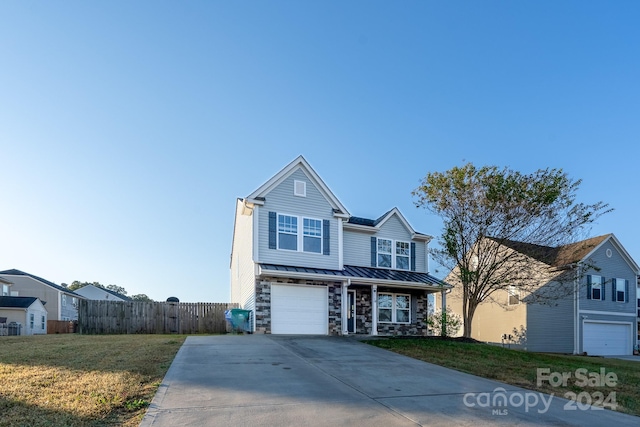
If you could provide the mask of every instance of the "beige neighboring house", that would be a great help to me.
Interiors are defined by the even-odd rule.
[[[0,296],[0,335],[26,335],[47,334],[47,312],[41,301],[35,297],[22,297]]]
[[[22,296],[35,297],[41,300],[45,305],[48,315],[48,320],[56,320],[69,321],[78,319],[78,300],[83,297],[61,286],[40,277],[15,269],[0,271],[0,276],[7,281],[11,282],[10,291],[11,296]]]
[[[472,327],[472,337],[480,341],[497,343],[516,341],[519,333],[522,346],[529,351],[597,355],[630,355],[638,344],[638,288],[636,284],[640,268],[612,233],[557,248],[541,247],[545,253],[545,263],[531,258],[532,265],[539,270],[539,284],[533,293],[526,294],[513,287],[497,291],[475,310]],[[454,290],[447,296],[447,304],[453,312],[462,315],[462,290],[454,272],[445,278],[446,282],[454,285]],[[570,292],[560,292],[558,297],[543,304],[535,296],[544,293],[550,294],[563,285]],[[553,280],[561,270],[575,278],[561,286]],[[528,256],[527,245],[513,241],[513,246],[507,250],[516,250],[523,256]],[[581,274],[574,273],[574,265],[585,265]]]

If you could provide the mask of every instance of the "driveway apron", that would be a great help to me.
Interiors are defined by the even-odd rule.
[[[175,357],[143,420],[141,426],[309,426],[475,426],[513,425],[528,426],[548,425],[561,426],[639,426],[640,418],[607,410],[587,409],[566,410],[567,400],[518,388],[416,360],[362,343],[352,338],[254,335],[189,336]]]

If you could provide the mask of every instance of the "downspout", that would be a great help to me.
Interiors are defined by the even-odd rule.
[[[574,334],[574,345],[573,354],[579,354],[579,278],[578,280],[579,272],[579,267],[580,266],[576,265],[576,270],[574,280]]]
[[[377,324],[378,320],[378,316],[377,309],[378,311],[377,294],[377,285],[373,283],[372,288],[372,326],[371,335],[376,336],[378,335]]]

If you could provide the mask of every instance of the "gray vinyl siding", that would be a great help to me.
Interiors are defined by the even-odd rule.
[[[265,195],[265,204],[259,207],[259,262],[286,265],[333,269],[339,269],[338,242],[338,220],[334,218],[332,206],[302,170],[298,169],[277,186]],[[330,238],[329,255],[274,249],[269,249],[268,241],[269,233],[269,212],[305,217],[322,220],[330,220]],[[294,180],[306,181],[306,197],[294,196]],[[298,232],[302,233],[302,224],[298,224]]]
[[[367,267],[371,267],[371,237],[383,238],[408,242],[412,242],[411,237],[411,233],[406,229],[401,221],[395,215],[384,223],[378,233],[374,234],[349,230],[345,230],[343,234],[344,264]],[[415,256],[417,272],[426,272],[425,254],[426,246],[424,242],[418,242],[414,241],[416,249]]]
[[[253,226],[253,215],[242,215],[243,208],[242,201],[238,200],[236,208],[236,214],[232,247],[232,252],[230,265],[231,289],[230,301],[239,304],[241,308],[252,310],[254,308],[255,294],[255,274],[252,249],[253,249],[253,240],[252,236]]]
[[[569,297],[557,300],[552,305],[535,304],[533,303],[527,304],[527,350],[538,352],[567,353],[573,353],[574,347],[574,332],[573,299]]]
[[[586,310],[603,311],[619,313],[629,313],[636,316],[637,308],[637,281],[635,273],[632,269],[625,261],[611,241],[607,241],[597,250],[589,260],[589,262],[594,264],[599,270],[590,270],[585,273],[601,276],[605,278],[605,300],[595,300],[587,299],[587,279],[586,275],[582,279],[580,290],[580,310]],[[610,280],[616,278],[625,279],[629,281],[629,291],[628,302],[617,302],[612,300],[612,280]],[[606,256],[607,249],[611,249],[612,253],[611,259]]]
[[[65,294],[60,293],[59,297],[61,301],[60,300],[61,314],[61,319],[64,320],[68,319],[71,320],[77,320],[78,318],[77,302],[78,298],[71,295]],[[75,297],[76,304],[73,303]],[[66,295],[66,298],[63,298],[63,295]]]

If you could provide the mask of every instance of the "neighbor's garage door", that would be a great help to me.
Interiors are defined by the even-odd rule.
[[[627,355],[632,353],[631,340],[631,324],[604,323],[598,322],[585,322],[583,331],[584,341],[583,349],[589,355]]]
[[[271,328],[273,334],[317,334],[326,335],[328,330],[328,291],[326,286],[305,286],[271,285]]]

